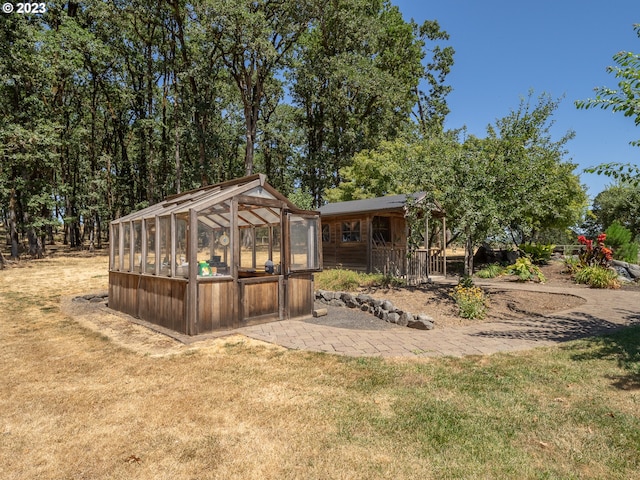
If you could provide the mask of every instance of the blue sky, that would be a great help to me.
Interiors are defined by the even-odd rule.
[[[576,137],[567,144],[569,152],[566,159],[578,164],[577,172],[593,197],[611,183],[611,179],[593,174],[581,173],[583,169],[603,162],[616,161],[640,164],[640,147],[631,147],[628,142],[640,139],[640,128],[635,127],[634,121],[621,113],[599,110],[577,110],[573,101],[594,96],[594,86],[617,87],[616,78],[606,72],[606,67],[613,64],[612,55],[622,50],[640,53],[640,40],[633,30],[633,23],[640,23],[640,0],[610,0],[606,2],[589,0],[540,0],[533,2],[514,0],[390,0],[401,9],[406,21],[412,18],[419,23],[434,18],[450,36],[449,44],[456,50],[455,63],[447,82],[454,88],[448,99],[451,112],[447,118],[446,128],[459,128],[465,124],[471,134],[484,138],[487,125],[518,107],[520,101],[532,89],[535,97],[545,92],[555,98],[564,97],[554,116],[553,138],[558,139],[568,130],[575,131]]]

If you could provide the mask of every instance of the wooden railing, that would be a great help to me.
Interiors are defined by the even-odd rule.
[[[397,277],[402,277],[406,275],[407,267],[407,260],[406,249],[402,248],[376,247],[372,249],[372,271],[382,273],[386,275],[391,275]]]
[[[445,259],[442,251],[438,248],[433,248],[428,250],[422,249],[413,250],[408,258],[406,249],[400,248],[382,248],[378,247],[373,249],[372,254],[372,271],[390,275],[397,277],[404,277],[409,285],[415,285],[427,282],[430,276],[445,274]]]

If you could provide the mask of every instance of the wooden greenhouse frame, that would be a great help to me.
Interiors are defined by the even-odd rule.
[[[195,335],[253,324],[311,315],[314,300],[313,273],[321,270],[322,260],[320,217],[318,212],[301,210],[267,183],[265,175],[257,174],[175,195],[157,204],[114,220],[110,225],[109,307],[184,334]]]

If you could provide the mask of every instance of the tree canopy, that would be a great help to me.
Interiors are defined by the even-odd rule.
[[[413,139],[399,138],[392,142],[383,142],[378,149],[363,151],[356,155],[352,164],[340,170],[344,180],[338,187],[327,191],[327,197],[337,201],[409,191],[423,191],[441,204],[446,212],[454,235],[463,239],[466,247],[466,272],[472,271],[472,253],[474,246],[491,236],[506,238],[514,244],[535,240],[541,231],[549,229],[562,229],[578,223],[586,207],[587,199],[585,191],[574,171],[577,166],[566,160],[566,143],[574,136],[571,131],[556,140],[551,135],[553,113],[560,103],[545,94],[534,100],[531,94],[516,109],[487,127],[487,137],[466,136],[466,131],[444,133],[439,135]]]
[[[640,54],[621,50],[612,57],[616,65],[607,67],[607,72],[614,74],[615,78],[619,80],[617,89],[606,87],[599,87],[595,88],[596,96],[585,100],[579,100],[574,103],[580,109],[601,108],[623,113],[624,116],[633,118],[635,125],[640,127]],[[612,162],[606,162],[587,170],[609,176],[618,180],[640,184],[640,167],[636,164],[616,161]],[[640,39],[640,24],[636,24],[633,28]],[[629,143],[635,146],[640,146],[640,140],[633,140]]]
[[[5,113],[0,120],[0,214],[15,256],[25,237],[36,254],[60,231],[65,242],[75,247],[87,242],[98,245],[106,238],[108,221],[170,194],[255,172],[264,172],[284,194],[295,194],[306,204],[321,205],[326,188],[338,185],[341,179],[340,169],[349,166],[357,153],[421,128],[413,114],[422,106],[424,123],[441,124],[447,111],[445,78],[452,64],[453,52],[446,44],[448,37],[435,20],[419,25],[405,19],[387,0],[326,2],[303,0],[298,2],[222,0],[124,0],[116,2],[89,0],[82,2],[48,2],[45,14],[0,16],[0,107]],[[419,87],[425,78],[429,89],[423,93]]]

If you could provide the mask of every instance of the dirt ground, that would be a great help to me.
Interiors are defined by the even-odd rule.
[[[425,313],[434,318],[436,328],[443,328],[475,324],[480,321],[489,322],[507,319],[516,319],[534,315],[544,315],[571,309],[583,304],[585,300],[578,295],[581,289],[589,288],[583,285],[576,285],[568,274],[564,272],[562,261],[553,261],[541,268],[547,280],[540,288],[542,290],[544,286],[569,287],[576,289],[576,295],[570,295],[533,291],[509,290],[500,286],[515,282],[512,276],[503,276],[493,279],[481,280],[483,284],[490,284],[484,289],[489,295],[490,303],[486,317],[482,320],[471,320],[458,317],[458,308],[450,295],[451,285],[433,284],[417,288],[383,289],[370,290],[365,292],[376,298],[390,300],[399,308],[415,313]],[[630,289],[639,289],[637,284],[624,287]],[[474,281],[479,281],[474,276]]]

